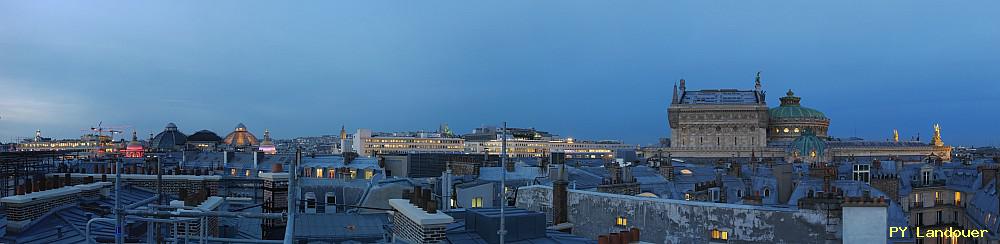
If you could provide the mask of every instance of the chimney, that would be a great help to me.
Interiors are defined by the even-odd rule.
[[[634,228],[634,227],[630,229],[631,240],[637,242],[641,241],[640,240],[640,231],[638,228]]]
[[[631,234],[630,231],[626,230],[623,230],[619,232],[619,237],[621,238],[621,242],[624,243],[630,243],[632,242],[631,238]]]
[[[275,163],[277,164],[273,164],[271,168],[272,173],[279,173],[283,171],[283,165],[280,163]]]
[[[993,181],[997,177],[997,173],[1000,172],[997,167],[993,166],[989,166],[983,165],[985,166],[979,166],[978,169],[980,174],[982,178],[981,183],[981,187],[985,187],[985,186]]]
[[[390,230],[390,235],[394,240],[391,242],[408,243],[438,243],[445,240],[445,234],[448,224],[454,222],[454,218],[446,214],[439,212],[434,208],[432,213],[426,209],[420,209],[419,205],[410,204],[405,199],[390,199],[389,204],[393,211],[389,211],[392,227]],[[430,200],[431,204],[436,201]]]
[[[39,181],[34,183],[31,185],[31,192],[38,192],[40,191],[40,187],[39,185],[43,182]]]
[[[414,205],[419,206],[421,205],[420,202],[422,192],[423,194],[422,187],[420,186],[414,186],[413,189],[413,194],[409,202]]]
[[[408,200],[412,199],[413,195],[412,190],[408,189],[404,189],[402,193],[402,199],[406,199]]]
[[[433,199],[429,199],[426,201],[426,205],[424,207],[424,211],[425,209],[427,213],[432,214],[438,213],[437,212],[437,201]]]
[[[427,189],[421,189],[424,191],[421,194],[420,204],[417,206],[422,208],[426,208],[426,207],[430,201],[433,201],[433,197],[432,192],[430,188],[425,188]]]
[[[609,236],[609,238],[611,242],[611,244],[624,244],[622,243],[621,242],[621,237],[619,237],[619,233],[610,233]]]
[[[598,237],[598,244],[610,244],[610,241],[608,236],[606,235],[601,235],[599,236]]]
[[[787,163],[782,163],[784,164],[775,165],[774,170],[774,176],[777,180],[778,200],[779,203],[784,204],[788,202],[791,195],[793,189],[791,175],[792,177],[792,173],[791,164]]]
[[[63,187],[63,180],[62,180],[60,175],[54,175],[52,181],[54,185],[54,188],[59,188]]]
[[[557,178],[553,183],[553,189],[552,206],[553,214],[552,216],[554,225],[568,222],[568,213],[567,204],[568,192],[567,188],[568,184],[567,176],[564,163],[558,166]]]

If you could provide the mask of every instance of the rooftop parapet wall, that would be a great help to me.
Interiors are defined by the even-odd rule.
[[[591,238],[611,232],[616,232],[634,227],[642,231],[641,241],[656,243],[706,243],[711,241],[713,229],[728,232],[729,243],[825,243],[826,225],[826,214],[820,211],[731,204],[637,197],[576,190],[569,190],[568,196],[569,214],[569,222],[574,224],[573,234]],[[551,208],[551,186],[525,186],[518,190],[517,207],[531,210],[540,211]],[[618,217],[622,217],[626,220],[624,225],[618,225]]]

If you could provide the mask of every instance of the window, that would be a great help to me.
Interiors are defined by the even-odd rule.
[[[868,183],[870,182],[870,165],[866,164],[855,164],[853,167],[853,180]]]
[[[618,216],[616,220],[616,225],[622,227],[626,227],[628,223],[628,219],[623,216]]]
[[[917,213],[916,221],[918,226],[923,226],[924,224],[923,217],[923,213]]]
[[[943,215],[942,211],[938,210],[936,213],[937,219],[936,224],[940,225],[941,224],[943,223]]]
[[[367,180],[371,180],[373,178],[374,172],[374,171],[370,169],[366,169],[368,170],[365,170],[365,179]]]
[[[800,131],[799,128],[794,128],[794,132],[797,133],[801,132]]]
[[[472,199],[472,203],[471,207],[474,208],[479,208],[483,207],[483,198],[481,197],[476,197]]]
[[[711,232],[711,239],[716,240],[728,240],[728,231],[722,231],[717,229],[713,229]]]
[[[961,205],[961,192],[957,191],[954,193],[955,197],[955,205]]]
[[[769,188],[765,188],[764,191],[763,195],[764,197],[768,197],[770,194],[770,190]]]
[[[784,128],[783,131],[784,133],[788,133],[789,132],[789,128]]]

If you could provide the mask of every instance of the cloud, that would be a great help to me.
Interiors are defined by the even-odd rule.
[[[86,118],[91,100],[77,92],[69,92],[41,85],[37,82],[24,82],[2,77],[0,77],[0,100],[0,136],[4,137],[29,134],[34,130],[46,126],[56,126],[65,127],[66,121],[78,121],[82,118]],[[65,131],[69,128],[59,128]]]

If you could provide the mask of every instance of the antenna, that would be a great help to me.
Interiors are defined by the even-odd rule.
[[[501,195],[500,218],[500,228],[498,231],[499,239],[501,244],[505,243],[505,236],[506,232],[505,223],[505,215],[504,210],[507,204],[506,195],[506,176],[507,146],[507,133],[508,131],[506,122],[503,122],[501,158]]]

